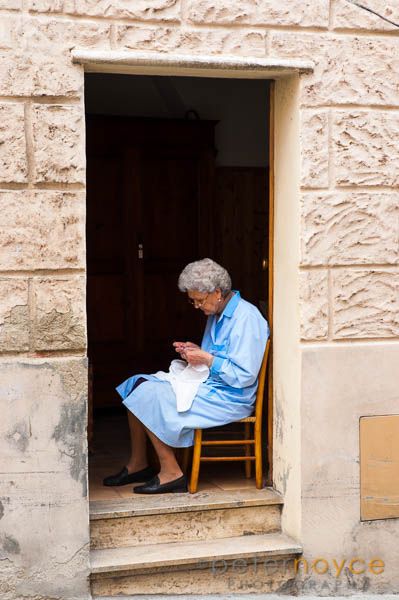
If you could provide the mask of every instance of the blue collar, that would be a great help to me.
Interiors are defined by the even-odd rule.
[[[234,294],[225,307],[218,320],[219,323],[224,316],[231,318],[241,298],[240,293],[238,290],[231,290],[235,293]]]

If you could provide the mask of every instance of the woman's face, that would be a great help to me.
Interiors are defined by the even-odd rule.
[[[187,292],[189,301],[193,304],[195,308],[199,308],[205,315],[209,315],[216,314],[219,309],[222,296],[221,291],[218,287],[214,292],[207,293],[196,290],[188,290]]]

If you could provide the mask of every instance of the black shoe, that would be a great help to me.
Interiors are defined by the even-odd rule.
[[[133,487],[133,493],[150,494],[176,492],[188,492],[187,481],[187,476],[183,475],[177,479],[161,484],[158,475],[157,475],[149,481],[143,485]]]
[[[117,474],[108,476],[103,479],[103,485],[108,486],[117,486],[124,485],[137,482],[145,482],[150,480],[157,473],[153,467],[149,466],[139,471],[134,472],[129,474],[126,465]]]

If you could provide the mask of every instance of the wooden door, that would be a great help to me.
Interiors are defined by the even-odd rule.
[[[260,309],[263,314],[267,317],[268,285],[267,273],[268,262],[268,168],[248,167],[218,167],[215,173],[215,188],[214,195],[217,208],[214,214],[214,229],[218,232],[214,239],[214,259],[224,266],[229,272],[232,278],[234,288],[239,289],[242,296]]]
[[[212,255],[208,222],[210,217],[213,144],[213,123],[154,121],[109,117],[92,117],[87,120],[88,221],[87,232],[88,256],[88,307],[89,357],[93,370],[93,397],[95,406],[120,405],[120,400],[114,389],[123,379],[135,373],[165,369],[176,355],[171,344],[176,339],[200,340],[205,320],[200,311],[194,311],[177,287],[178,275],[187,263],[206,255]]]

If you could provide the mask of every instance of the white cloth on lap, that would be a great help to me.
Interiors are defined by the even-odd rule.
[[[182,412],[189,410],[191,406],[200,384],[204,382],[209,376],[209,368],[205,365],[200,365],[192,366],[182,360],[177,359],[172,361],[169,368],[169,372],[159,371],[153,375],[159,379],[169,381],[175,393],[176,397],[177,411]]]

